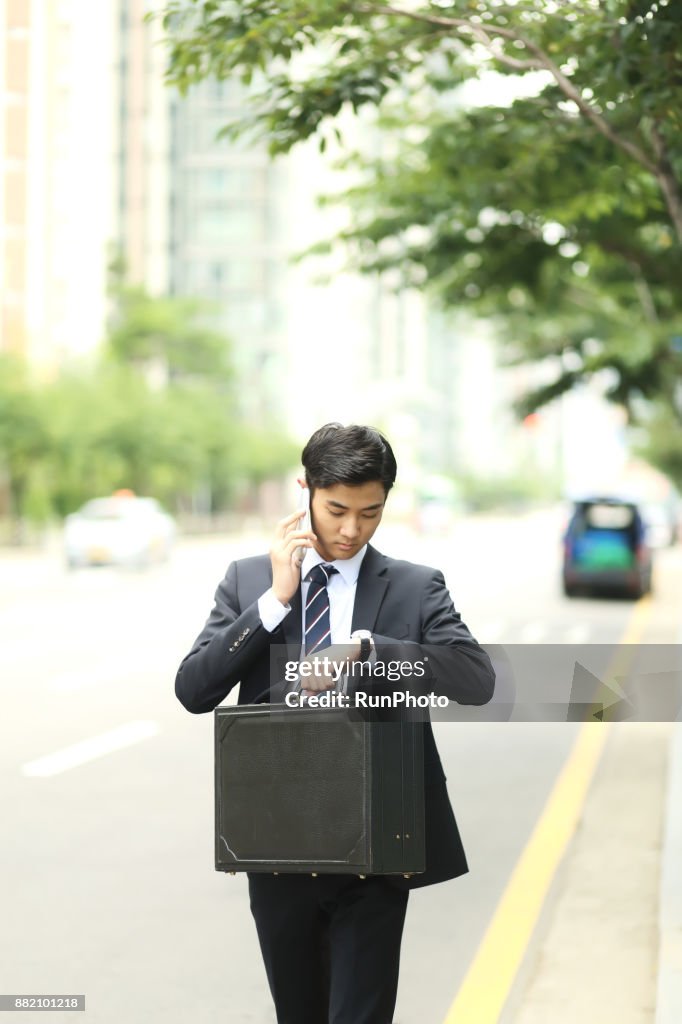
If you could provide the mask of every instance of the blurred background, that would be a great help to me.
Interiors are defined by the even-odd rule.
[[[652,365],[665,354],[659,337],[652,341],[650,304],[661,301],[656,325],[673,356],[680,348],[660,267],[676,247],[657,198],[637,196],[640,224],[629,207],[615,211],[604,192],[618,171],[612,153],[591,152],[589,172],[567,167],[564,196],[515,177],[530,167],[515,167],[499,142],[497,157],[511,180],[495,214],[483,153],[477,195],[474,170],[462,181],[421,136],[409,145],[421,154],[423,191],[406,210],[413,152],[396,152],[396,124],[379,125],[363,106],[357,119],[341,110],[342,142],[307,139],[273,160],[266,139],[217,137],[222,128],[244,115],[256,87],[243,84],[236,68],[220,81],[210,75],[183,94],[163,81],[168,57],[161,21],[143,16],[162,7],[142,0],[4,0],[2,7],[2,278],[0,332],[0,524],[5,543],[36,538],[88,499],[125,488],[160,499],[188,532],[243,522],[246,514],[271,520],[290,504],[277,480],[290,479],[303,441],[323,421],[370,422],[385,430],[400,452],[399,490],[391,512],[414,524],[444,522],[455,512],[546,503],[577,492],[627,490],[651,501],[666,501],[682,478],[679,449],[659,423],[680,362],[667,360],[668,383],[651,389]],[[377,216],[412,218],[420,231],[450,206],[456,220],[463,200],[481,227],[460,226],[470,240],[467,252],[432,238],[431,257],[403,249],[380,271],[360,273],[337,255],[292,258],[350,228],[350,200],[319,205],[318,198],[360,186],[367,174],[339,158],[357,149],[393,168],[393,196],[377,177],[365,236],[380,241]],[[546,86],[542,74],[503,76],[480,68],[463,87],[439,99],[441,120],[456,110],[506,110],[513,99]],[[609,240],[632,227],[653,276],[647,285],[630,266],[635,256],[610,252]],[[537,221],[531,240],[527,224],[511,239],[502,233],[517,204]],[[592,211],[568,207],[568,197],[587,186]],[[643,451],[672,481],[630,463]],[[406,279],[408,265],[420,264],[424,288]],[[402,116],[414,132],[413,110],[403,96]],[[489,264],[486,282],[476,278],[482,259]],[[519,128],[508,114],[511,141]],[[385,243],[397,227],[384,225]]]
[[[3,991],[87,992],[91,1021],[214,1021],[230,992],[228,1021],[267,1024],[273,1019],[241,881],[212,875],[211,716],[189,720],[172,695],[174,672],[209,613],[213,591],[232,558],[263,551],[274,522],[295,508],[299,452],[313,429],[330,420],[371,423],[387,433],[400,471],[376,543],[384,552],[439,566],[470,629],[485,644],[679,644],[682,607],[679,494],[682,483],[682,227],[678,5],[617,0],[572,12],[545,1],[424,4],[422,21],[330,2],[270,4],[167,0],[0,0],[0,681],[4,700],[0,803],[8,837],[0,853],[4,929],[0,932]],[[421,894],[410,909],[399,1005],[399,1024],[441,1023],[572,745],[574,725],[498,724],[438,725],[452,797],[475,871],[456,885]],[[664,777],[647,763],[637,775],[653,787],[632,797],[654,814]],[[656,914],[656,895],[643,890],[645,935]]]

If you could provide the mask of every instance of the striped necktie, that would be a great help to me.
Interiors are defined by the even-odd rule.
[[[307,655],[331,645],[330,612],[329,597],[327,587],[330,576],[338,571],[335,567],[329,564],[321,563],[314,566],[306,576],[306,580],[309,584],[305,610],[305,654]]]

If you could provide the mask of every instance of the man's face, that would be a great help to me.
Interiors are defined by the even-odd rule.
[[[312,525],[317,538],[315,548],[326,562],[351,558],[371,539],[381,520],[386,497],[383,485],[377,480],[358,485],[352,486],[339,483],[328,488],[315,490],[311,503]]]

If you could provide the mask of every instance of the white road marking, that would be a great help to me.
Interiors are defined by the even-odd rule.
[[[580,623],[567,628],[565,636],[565,642],[569,644],[582,644],[587,642],[591,632],[591,628],[588,624]]]
[[[529,622],[519,632],[518,642],[526,644],[535,644],[540,643],[542,639],[547,635],[548,628],[545,622]]]
[[[478,641],[483,644],[492,644],[500,642],[502,638],[507,637],[507,642],[531,644],[542,642],[549,635],[551,623],[536,621],[524,624],[516,629],[509,627],[509,623],[503,620],[491,621],[475,627],[474,633]],[[592,632],[592,626],[588,623],[577,623],[566,628],[563,640],[560,640],[557,629],[552,629],[552,635],[557,634],[556,639],[552,642],[578,645],[587,643]]]
[[[82,568],[64,574],[76,588],[83,589],[107,589],[111,587],[112,583],[118,583],[121,579],[121,574],[114,566],[105,566],[94,569]]]
[[[476,627],[473,632],[479,643],[486,644],[496,643],[500,637],[504,635],[507,624],[504,620],[497,620],[497,621],[485,623],[482,627]]]
[[[57,692],[66,692],[78,690],[93,686],[115,686],[125,682],[131,678],[132,670],[129,659],[119,664],[110,662],[90,669],[81,669],[56,673],[50,676],[48,686],[50,690]],[[141,657],[135,659],[134,674],[137,678],[144,675],[169,675],[174,678],[178,659],[169,659],[163,660],[159,657],[142,659]]]
[[[157,722],[140,720],[131,722],[105,733],[90,738],[23,765],[22,774],[28,777],[49,777],[88,762],[104,755],[129,746],[158,734],[160,730]]]
[[[121,673],[113,672],[110,666],[104,671],[71,671],[52,676],[49,681],[49,689],[59,692],[65,692],[84,688],[89,686],[107,684],[114,684],[122,677],[123,669]]]

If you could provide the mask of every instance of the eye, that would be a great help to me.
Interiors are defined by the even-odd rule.
[[[363,518],[370,519],[375,519],[378,517],[378,513],[373,513],[371,514],[365,514],[364,513]]]
[[[329,511],[329,514],[334,517],[341,517],[343,514],[343,512],[335,512]]]

